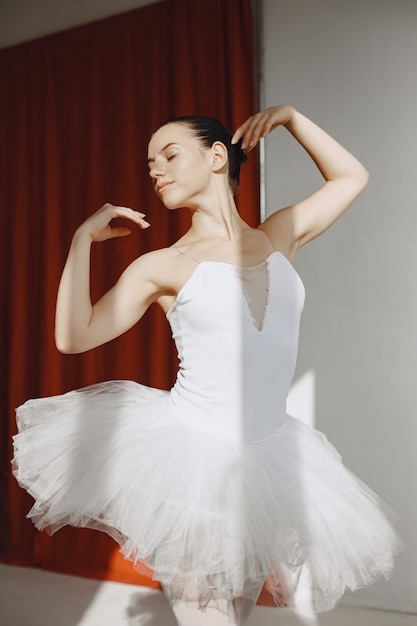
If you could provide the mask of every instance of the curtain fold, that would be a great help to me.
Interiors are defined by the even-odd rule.
[[[217,116],[232,130],[254,112],[256,105],[253,35],[250,0],[165,0],[158,3],[0,51],[0,182],[2,207],[0,212],[1,298],[0,364],[2,369],[1,428],[1,493],[2,498],[0,547],[3,561],[92,577],[147,584],[117,552],[113,541],[101,533],[67,527],[52,537],[36,531],[25,517],[32,500],[17,484],[10,473],[11,437],[16,432],[14,408],[30,397],[53,395],[106,379],[134,379],[151,386],[167,388],[174,382],[177,363],[168,325],[161,311],[154,305],[137,326],[115,341],[82,355],[60,355],[55,348],[53,334],[56,291],[73,232],[86,217],[107,201],[144,211],[151,224],[151,229],[93,246],[93,299],[110,287],[127,264],[146,251],[172,244],[186,229],[190,221],[186,212],[167,212],[155,196],[147,173],[146,154],[150,134],[163,121],[174,116],[195,113]],[[258,161],[253,153],[244,168],[238,202],[242,216],[253,225],[259,218]]]

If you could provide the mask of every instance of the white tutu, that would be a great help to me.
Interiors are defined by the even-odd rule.
[[[392,568],[393,554],[401,545],[390,524],[381,514],[381,502],[342,465],[339,456],[322,434],[289,417],[274,436],[259,442],[238,442],[205,433],[178,419],[169,409],[169,394],[128,381],[112,381],[51,398],[30,400],[18,410],[19,433],[15,438],[14,473],[19,482],[36,500],[29,514],[37,528],[54,532],[66,524],[103,530],[118,541],[124,554],[140,569],[142,563],[151,566],[158,580],[182,599],[208,604],[215,598],[250,596],[271,573],[275,579],[278,602],[291,602],[300,568],[306,562],[311,570],[316,610],[330,610],[345,590],[365,586]]]
[[[386,516],[388,511],[377,497],[342,465],[340,457],[322,434],[285,415],[285,402],[295,365],[299,322],[303,301],[303,286],[286,258],[276,252],[252,270],[256,289],[263,283],[269,292],[252,305],[248,289],[232,266],[224,263],[200,263],[168,314],[181,363],[176,384],[169,393],[127,381],[112,381],[54,397],[29,401],[17,411],[19,433],[15,438],[14,473],[20,484],[36,499],[29,515],[38,528],[53,532],[67,524],[103,530],[117,540],[123,553],[140,569],[142,564],[150,566],[173,603],[178,600],[216,607],[225,612],[231,599],[243,597],[255,600],[266,577],[277,604],[291,604],[302,566],[310,569],[316,611],[330,610],[345,591],[364,587],[392,569],[394,556],[402,543]],[[254,310],[263,313],[257,320]]]

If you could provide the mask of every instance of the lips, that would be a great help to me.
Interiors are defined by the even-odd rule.
[[[173,183],[171,182],[164,182],[157,185],[157,191],[160,192],[169,185]]]

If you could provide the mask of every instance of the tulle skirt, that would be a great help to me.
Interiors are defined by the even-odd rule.
[[[30,400],[17,410],[19,433],[14,438],[13,472],[19,482],[36,500],[28,515],[37,527],[52,533],[66,525],[95,528],[110,534],[120,545],[122,551],[140,572],[145,563],[154,573],[172,599],[223,609],[225,601],[244,596],[255,600],[265,578],[277,604],[291,604],[302,566],[309,567],[316,612],[331,609],[345,591],[360,588],[389,573],[402,542],[389,520],[391,514],[377,496],[342,464],[340,456],[321,433],[288,416],[281,427],[268,439],[253,442],[235,441],[203,432],[173,412],[169,393],[127,381],[110,381],[54,397]]]

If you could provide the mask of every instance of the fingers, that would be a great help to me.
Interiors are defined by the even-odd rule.
[[[242,149],[246,150],[254,148],[253,139],[251,136],[251,130],[254,124],[254,118],[257,116],[251,116],[236,130],[232,138],[231,144],[237,143],[242,138]]]
[[[270,116],[265,113],[267,112],[262,112],[252,116],[237,129],[232,139],[232,143],[236,143],[241,137],[242,141],[242,149],[247,152],[251,150],[256,146],[260,139],[265,137],[272,129],[272,125],[270,120]]]
[[[139,226],[140,227],[144,229],[150,227],[150,223],[148,222],[144,219],[145,215],[146,214],[138,213],[137,213],[135,221]]]
[[[107,203],[101,209],[108,213],[111,219],[118,217],[126,218],[131,220],[137,223],[142,226],[146,225],[150,227],[150,224],[144,220],[145,214],[137,211],[132,210],[131,208],[122,206],[114,205]]]
[[[123,237],[128,235],[131,233],[130,229],[123,227],[112,227],[110,231],[109,239],[114,238]]]
[[[244,128],[245,124],[242,124],[242,125],[238,127],[233,136],[231,142],[233,144],[237,143],[244,133]]]
[[[144,219],[146,214],[135,211],[128,207],[118,206],[106,203],[80,226],[79,230],[88,232],[92,240],[97,242],[116,237],[122,237],[130,234],[130,230],[125,227],[112,226],[111,221],[116,218],[128,219],[136,224],[143,229],[147,228],[151,225]]]
[[[271,107],[252,116],[245,121],[235,132],[232,138],[232,143],[236,143],[240,139],[242,139],[242,149],[247,152],[253,149],[261,139],[265,137],[278,126],[288,122],[292,114],[293,108],[287,105],[279,105]]]
[[[118,217],[128,219],[136,223],[139,227],[144,228],[148,228],[151,224],[145,220],[145,214],[137,211],[135,211],[128,207],[113,205],[108,203],[104,205],[100,211],[103,210],[109,215],[110,220]]]
[[[261,121],[259,118],[260,113],[251,117],[237,129],[232,138],[232,143],[237,143],[241,138],[242,140],[241,146],[243,150],[247,152],[253,149],[256,145],[261,137],[265,136],[261,129]]]

